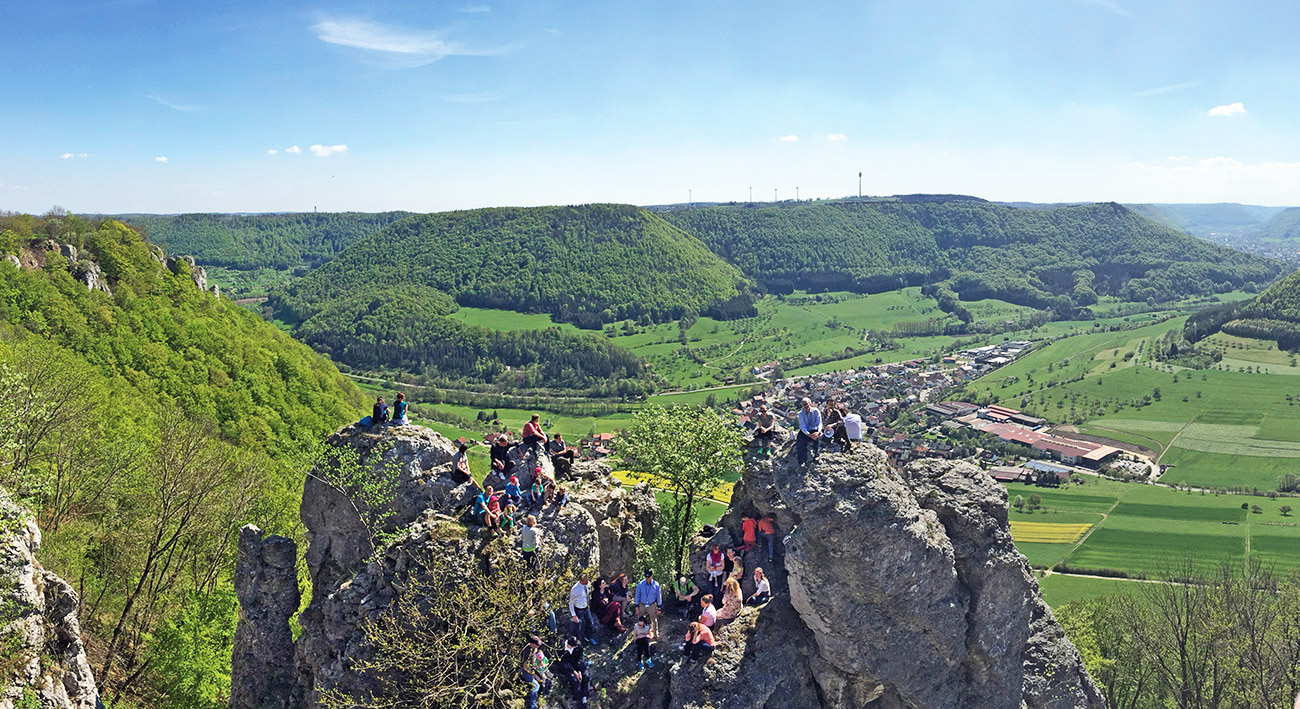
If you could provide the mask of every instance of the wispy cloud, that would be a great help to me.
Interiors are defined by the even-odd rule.
[[[60,158],[65,160],[72,159],[82,159],[91,157],[91,155],[85,152],[79,153],[66,152],[59,155]]]
[[[1099,7],[1118,15],[1125,17],[1133,17],[1132,12],[1112,0],[1081,0],[1085,3]]]
[[[147,95],[148,98],[168,108],[182,112],[195,112],[203,110],[203,107],[198,105],[177,103],[169,100],[156,93]]]
[[[154,158],[155,161],[161,163],[167,163],[169,159],[165,156],[159,156]]]
[[[1143,90],[1135,92],[1134,95],[1140,97],[1158,96],[1177,92],[1196,87],[1199,83],[1196,81],[1190,81]]]
[[[1214,116],[1230,117],[1234,115],[1245,114],[1246,110],[1242,102],[1234,102],[1234,103],[1216,106],[1207,111],[1209,115]]]
[[[284,150],[285,154],[292,154],[296,155],[301,153],[302,151],[300,147],[296,145],[294,145]]]
[[[446,39],[446,31],[413,29],[379,24],[365,20],[348,18],[329,18],[318,21],[311,29],[322,42],[363,50],[389,68],[411,68],[426,65],[450,56],[490,56],[504,53],[509,48],[482,49],[474,48]]]
[[[491,13],[491,6],[484,4],[465,6],[460,8],[460,12],[473,14],[478,13]]]
[[[329,146],[325,146],[320,144],[314,144],[309,147],[309,151],[320,157],[328,157],[334,154],[347,152],[348,148],[347,144],[341,144]]]
[[[795,142],[799,140],[798,136],[794,134],[788,135],[779,137],[778,140],[782,142]]]
[[[444,95],[440,97],[443,101],[454,103],[482,103],[500,100],[501,95],[494,92],[480,92],[482,93],[459,94]]]
[[[274,155],[278,154],[279,150],[272,148],[274,149],[268,149],[267,154],[270,155]]]
[[[833,133],[827,135],[827,140],[833,142],[839,142],[847,140],[847,135],[840,133]]]

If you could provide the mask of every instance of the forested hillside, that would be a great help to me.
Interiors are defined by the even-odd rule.
[[[624,205],[591,205],[572,207],[490,209],[412,216],[354,244],[335,260],[294,283],[271,301],[284,320],[302,323],[332,302],[372,288],[395,294],[410,285],[428,286],[453,296],[459,304],[549,313],[558,319],[592,327],[623,318],[675,319],[737,294],[741,275],[693,238],[639,207]]]
[[[296,529],[304,460],[324,433],[359,416],[365,402],[357,389],[327,360],[249,312],[198,287],[185,261],[167,259],[132,229],[116,221],[89,221],[61,213],[44,218],[0,216],[0,483],[36,511],[45,535],[41,561],[79,588],[83,605],[81,618],[98,682],[115,706],[130,706],[141,696],[168,706],[223,706],[229,680],[230,644],[237,613],[232,587],[234,532],[247,521],[285,531]]]
[[[1300,250],[1300,208],[1293,207],[1280,212],[1264,223],[1259,225],[1252,231],[1252,235],[1265,242],[1277,243],[1290,242],[1291,249]]]
[[[380,213],[303,213],[252,215],[204,214],[162,215],[135,214],[120,215],[122,221],[144,228],[150,241],[164,247],[169,253],[193,255],[200,264],[238,269],[273,268],[283,270],[316,267],[331,259],[352,243],[410,214],[406,212],[384,212]]]
[[[963,299],[998,298],[1022,305],[1065,312],[1093,304],[1098,295],[1115,295],[1128,300],[1157,302],[1242,288],[1262,287],[1278,275],[1277,263],[1219,247],[1146,219],[1115,203],[1023,210],[991,203],[966,200],[923,202],[817,203],[759,207],[731,206],[688,209],[665,214],[665,218],[693,234],[771,291],[786,292],[794,288],[868,292],[929,283],[942,303],[954,310],[953,291]]]
[[[1219,331],[1238,336],[1276,341],[1280,348],[1294,351],[1300,348],[1300,270],[1278,281],[1252,300],[1213,308],[1193,315],[1185,325],[1185,337],[1192,342],[1197,342]]]

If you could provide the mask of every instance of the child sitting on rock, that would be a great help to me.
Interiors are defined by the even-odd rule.
[[[636,657],[639,665],[642,669],[654,667],[653,661],[650,655],[650,643],[652,636],[652,629],[646,617],[638,617],[633,629],[636,647]]]

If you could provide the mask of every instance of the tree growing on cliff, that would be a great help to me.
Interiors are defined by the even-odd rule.
[[[364,457],[355,447],[345,445],[323,447],[307,453],[316,462],[309,475],[330,488],[345,499],[366,531],[369,551],[373,555],[381,551],[398,532],[389,527],[400,472],[396,458],[385,458],[387,448],[381,445],[372,450]]]
[[[658,476],[658,485],[674,494],[667,510],[662,510],[661,524],[655,538],[651,556],[662,573],[673,568],[673,579],[680,574],[690,538],[698,526],[696,506],[729,475],[740,471],[743,441],[738,429],[715,410],[680,407],[669,409],[653,404],[638,412],[622,440],[622,454],[631,469]]]

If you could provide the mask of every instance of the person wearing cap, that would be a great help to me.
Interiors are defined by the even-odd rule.
[[[690,620],[698,607],[697,598],[701,591],[696,583],[686,575],[679,577],[674,586],[674,591],[677,602],[682,608],[682,614],[683,620]]]
[[[819,440],[822,434],[822,419],[820,411],[812,405],[810,398],[804,397],[802,401],[802,409],[798,415],[799,430],[796,442],[796,452],[799,465],[803,465],[807,462],[809,446],[811,447],[813,461],[817,458],[819,446]]]
[[[518,505],[522,499],[522,493],[517,476],[511,476],[504,489],[504,494],[508,504]]]
[[[638,583],[635,589],[634,598],[638,616],[649,618],[653,630],[657,633],[658,626],[657,622],[662,601],[660,584],[654,579],[652,569],[647,567],[642,581]]]
[[[511,451],[508,435],[503,433],[499,435],[491,449],[490,455],[492,468],[501,473],[503,477],[508,477],[512,475],[517,462],[510,455]]]
[[[526,709],[538,709],[539,695],[549,694],[552,682],[548,667],[549,663],[542,649],[542,642],[539,637],[531,635],[523,653],[521,668],[521,679],[528,687],[525,703]]]

